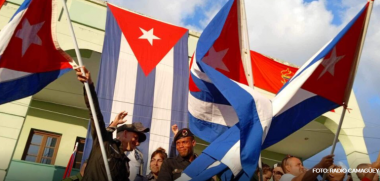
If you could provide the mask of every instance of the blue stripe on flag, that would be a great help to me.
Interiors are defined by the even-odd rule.
[[[132,122],[141,122],[144,126],[149,128],[151,127],[153,108],[154,95],[156,70],[155,68],[150,72],[148,76],[145,75],[140,65],[138,65],[137,71],[136,86],[135,93],[134,106]],[[147,168],[147,160],[150,155],[146,154],[149,153],[149,149],[150,133],[146,135],[146,141],[140,144],[139,149],[144,155],[144,168]],[[143,169],[145,173],[147,170]]]
[[[239,141],[240,137],[240,132],[239,128],[235,125],[229,129],[223,134],[220,136],[207,147],[198,158],[193,161],[184,171],[192,180],[207,180],[213,176],[227,169],[226,165],[222,163],[216,167],[210,168],[208,167],[216,161],[221,161],[226,154],[231,148],[234,145]]]
[[[236,83],[231,80],[216,70],[202,62],[198,61],[198,63],[209,77],[214,84],[225,97],[231,104],[236,112],[239,119],[240,137],[241,143],[241,157],[242,167],[245,173],[248,177],[252,177],[253,173],[256,169],[258,158],[260,154],[261,150],[261,146],[263,129],[257,112],[255,102],[253,97]]]
[[[191,75],[194,82],[201,91],[199,92],[190,92],[193,96],[200,100],[207,102],[210,102],[219,104],[230,105],[230,104],[228,101],[222,94],[215,86],[214,84],[207,82],[197,78],[197,77],[192,74]]]
[[[108,125],[112,110],[112,100],[113,100],[115,84],[119,57],[120,52],[121,32],[120,28],[117,23],[112,13],[107,6],[107,14],[106,27],[103,50],[98,78],[97,86],[96,88],[100,106],[106,126]],[[88,129],[84,151],[82,159],[82,163],[88,158],[92,148],[93,140],[91,136],[91,126],[89,122]]]
[[[12,21],[15,16],[20,12],[26,9],[27,9],[30,4],[32,0],[25,0],[17,10],[12,17],[9,22]]]
[[[210,122],[199,119],[193,116],[189,113],[189,127],[193,134],[197,135],[200,138],[205,141],[210,143],[222,133],[228,130],[228,127],[226,126]]]
[[[39,73],[34,73],[25,77],[5,82],[1,83],[0,84],[0,104],[4,104],[5,103],[23,98],[37,93],[38,92],[53,81],[65,73],[73,69],[69,68],[66,68],[68,69],[64,69],[47,72]]]
[[[262,149],[265,149],[270,146],[285,138],[307,124],[312,120],[318,117],[323,113],[334,109],[341,106],[324,98],[319,96],[315,96],[310,98],[309,98],[298,104],[281,114],[273,118],[271,125],[266,138],[262,146]],[[303,115],[298,113],[303,112]],[[308,112],[306,113],[306,109]]]
[[[189,73],[188,50],[188,31],[177,43],[174,47],[174,55],[173,84],[172,95],[171,118],[171,124],[169,125],[177,124],[179,129],[187,127],[188,121],[187,112],[188,106],[187,101],[188,103],[188,80]],[[174,137],[173,132],[170,131],[170,135],[169,144],[172,143]],[[170,150],[170,152],[175,152],[175,150]]]

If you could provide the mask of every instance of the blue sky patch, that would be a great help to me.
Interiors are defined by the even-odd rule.
[[[346,9],[347,11],[348,7],[344,7],[342,4],[342,0],[327,0],[326,5],[326,9],[332,13],[334,17],[333,16],[332,24],[338,26],[342,24],[342,14]],[[309,3],[313,1],[319,1],[317,0],[304,0],[304,3]]]

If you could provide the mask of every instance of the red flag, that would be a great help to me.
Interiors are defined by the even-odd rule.
[[[0,0],[0,10],[1,8],[5,2],[5,0]]]
[[[276,94],[287,81],[297,72],[298,68],[292,67],[278,62],[271,58],[254,51],[251,51],[252,73],[253,71],[254,83],[256,87],[257,87]]]

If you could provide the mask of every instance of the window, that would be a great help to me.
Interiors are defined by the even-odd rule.
[[[74,168],[80,169],[82,157],[83,155],[84,146],[85,142],[85,138],[77,137],[76,142],[74,143],[78,143],[77,152],[75,157],[75,161],[73,165],[73,169]],[[75,144],[74,145],[75,147]]]
[[[22,160],[34,162],[39,163],[50,164],[54,165],[56,157],[61,137],[61,135],[59,134],[42,131],[32,129],[29,136],[24,152],[22,159]]]

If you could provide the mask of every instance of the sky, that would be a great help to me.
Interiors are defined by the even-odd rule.
[[[246,6],[250,44],[250,48],[255,51],[301,66],[324,45],[330,40],[335,37],[340,30],[354,17],[365,4],[367,0],[283,0],[279,1],[257,0],[245,0]],[[365,124],[364,135],[371,161],[376,160],[380,147],[380,135],[378,131],[380,127],[380,74],[378,73],[380,70],[380,2],[377,0],[374,4],[373,10],[365,43],[353,89],[357,98]],[[177,25],[182,26],[195,31],[201,32],[224,4],[228,0],[142,0],[136,1],[114,0],[108,1],[125,8],[145,14],[156,19],[162,20]],[[328,154],[332,148],[329,148],[305,161],[305,165],[312,166],[323,156]],[[345,154],[341,145],[339,143],[336,150],[336,160],[341,162],[347,164]]]

